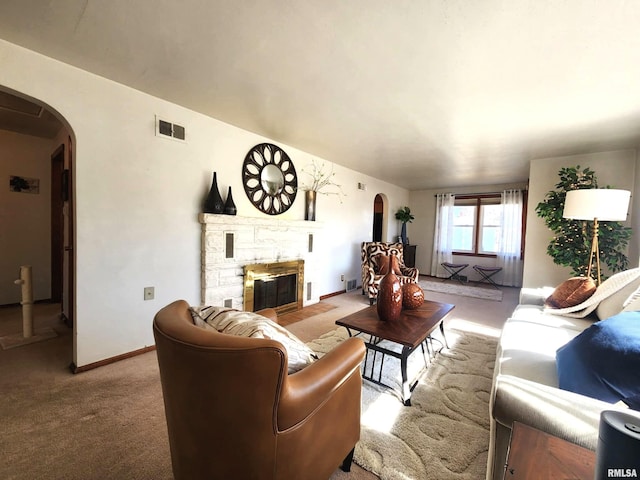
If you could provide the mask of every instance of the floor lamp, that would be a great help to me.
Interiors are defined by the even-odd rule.
[[[564,206],[563,217],[569,219],[593,221],[592,243],[587,276],[591,276],[593,259],[595,255],[597,270],[597,285],[601,284],[600,258],[598,240],[598,221],[623,221],[627,219],[627,211],[631,192],[625,190],[609,189],[581,189],[567,192]]]

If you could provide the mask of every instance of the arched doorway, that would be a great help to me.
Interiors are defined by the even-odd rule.
[[[50,305],[45,310],[60,316],[68,326],[72,326],[75,307],[74,303],[73,226],[73,200],[71,180],[72,164],[72,132],[65,120],[49,106],[37,100],[0,86],[0,136],[3,146],[13,154],[6,157],[4,166],[14,174],[32,178],[39,185],[36,193],[30,197],[14,193],[6,207],[13,210],[8,221],[14,223],[7,226],[8,235],[1,247],[7,254],[4,270],[10,271],[9,275],[15,275],[21,265],[32,265],[34,301]],[[14,305],[20,301],[18,289],[0,303]]]
[[[372,240],[378,242],[382,241],[383,231],[384,204],[383,198],[380,194],[376,194],[374,201],[373,216],[373,223]]]

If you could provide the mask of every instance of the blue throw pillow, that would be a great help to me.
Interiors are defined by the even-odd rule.
[[[556,355],[556,364],[560,388],[611,403],[623,400],[632,408],[639,409],[640,389],[640,312],[622,312],[617,315],[595,323],[565,345],[558,349]]]

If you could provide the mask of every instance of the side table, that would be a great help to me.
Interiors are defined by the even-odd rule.
[[[415,268],[416,249],[416,245],[404,244],[403,247],[403,261],[406,267]]]
[[[518,422],[514,421],[504,476],[504,480],[526,479],[530,480],[539,479],[558,479],[593,480],[595,472],[596,456],[595,452]]]

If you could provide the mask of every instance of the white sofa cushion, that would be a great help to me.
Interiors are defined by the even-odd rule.
[[[498,354],[495,367],[500,375],[511,375],[552,387],[558,387],[558,378],[556,368],[556,350],[581,333],[581,330],[569,328],[559,328],[539,323],[509,319],[504,326],[499,344]]]
[[[561,329],[568,328],[574,330],[581,331],[589,327],[596,319],[593,315],[586,318],[575,318],[552,314],[553,310],[546,309],[542,306],[538,305],[528,305],[520,304],[514,310],[510,319],[522,321],[526,321]]]

